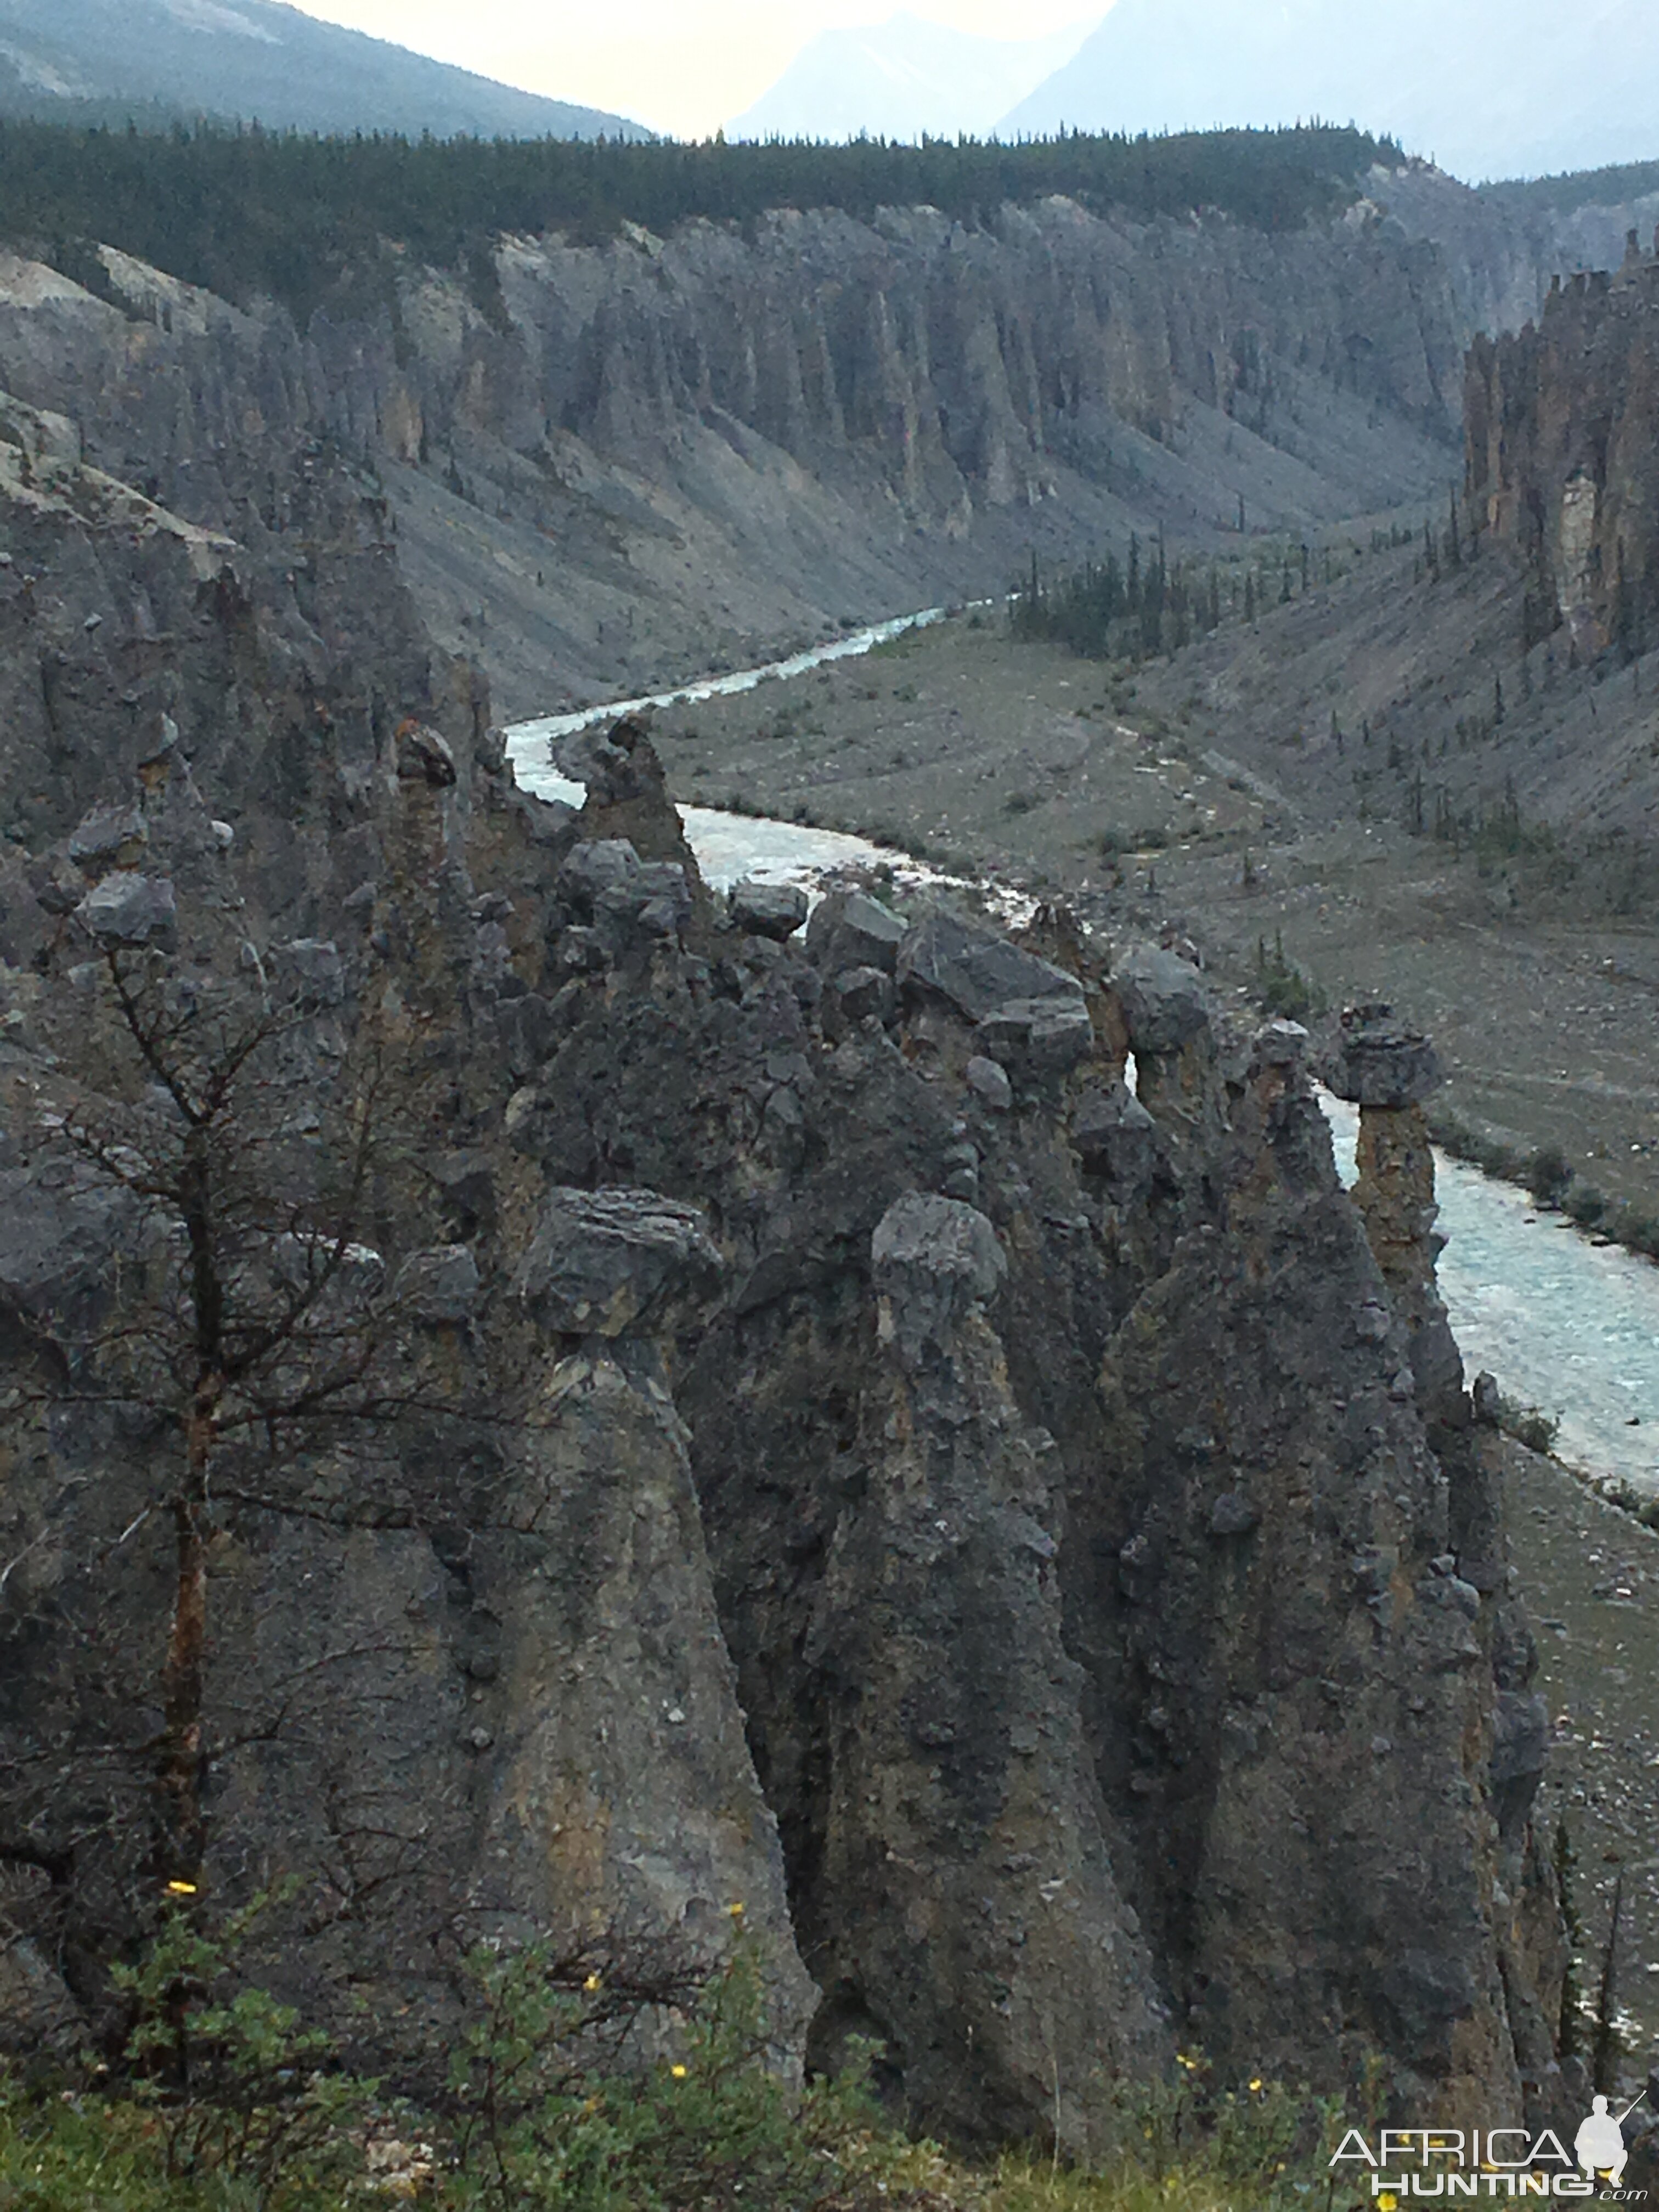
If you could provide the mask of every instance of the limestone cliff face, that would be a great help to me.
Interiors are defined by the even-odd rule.
[[[1659,263],[1644,254],[1632,232],[1624,263],[1616,272],[1578,276],[1551,291],[1538,324],[1495,343],[1479,339],[1470,354],[1466,386],[1468,495],[1498,536],[1517,548],[1529,566],[1534,634],[1565,621],[1576,649],[1588,656],[1613,641],[1635,647],[1659,606],[1659,539],[1653,523],[1659,488],[1659,375],[1653,340],[1659,305]]]
[[[283,457],[300,440],[324,435],[380,472],[399,530],[405,574],[441,642],[483,659],[505,711],[526,715],[606,685],[613,696],[836,624],[1003,586],[1030,546],[1066,556],[1165,524],[1175,533],[1236,529],[1241,496],[1252,526],[1285,526],[1424,495],[1442,476],[1456,404],[1462,332],[1437,249],[1363,224],[1271,236],[1213,217],[1139,227],[1058,200],[1003,211],[972,232],[927,209],[887,211],[868,224],[830,213],[779,213],[744,230],[698,222],[662,240],[635,228],[603,247],[547,238],[501,240],[488,301],[453,274],[408,267],[392,301],[347,323],[317,313],[303,332],[268,305],[246,313],[106,251],[113,306],[15,258],[0,266],[0,388],[75,422],[90,461],[187,521],[239,539],[304,536]],[[293,586],[302,615],[325,603],[302,558]]]

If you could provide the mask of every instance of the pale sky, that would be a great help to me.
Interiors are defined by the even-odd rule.
[[[900,0],[295,0],[304,11],[541,94],[625,114],[652,128],[687,137],[707,136],[754,103],[817,30],[878,23],[895,12]],[[908,0],[909,12],[964,31],[1002,38],[1036,38],[1103,9],[1099,0]]]

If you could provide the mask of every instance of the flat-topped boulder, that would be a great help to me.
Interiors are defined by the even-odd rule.
[[[177,909],[173,884],[167,878],[119,870],[102,878],[79,903],[76,912],[92,936],[105,946],[137,946],[171,942],[176,928]]]
[[[1397,1019],[1390,1005],[1373,1003],[1347,1007],[1340,1016],[1334,1036],[1322,1057],[1321,1074],[1328,1089],[1337,1097],[1359,1106],[1396,1110],[1424,1103],[1444,1080],[1442,1067],[1431,1040]]]
[[[817,904],[808,926],[805,942],[808,955],[828,974],[848,969],[875,968],[892,975],[906,932],[904,921],[881,902],[859,891],[830,892]]]
[[[1094,1047],[1093,1028],[1086,1005],[1082,1000],[1053,997],[1014,1000],[999,1007],[979,1022],[975,1036],[982,1055],[1004,1065],[1035,1076],[1063,1074],[1088,1058]]]
[[[747,933],[781,941],[793,935],[807,920],[808,894],[798,885],[775,884],[747,878],[734,884],[728,899],[732,921]]]
[[[1159,1055],[1180,1051],[1206,1030],[1209,1023],[1209,1009],[1201,976],[1191,964],[1174,952],[1151,946],[1133,947],[1115,963],[1111,980],[1123,1012],[1131,1051]]]
[[[712,1289],[722,1268],[721,1257],[707,1234],[706,1217],[696,1208],[645,1189],[618,1188],[592,1191],[558,1187],[547,1198],[537,1231],[517,1273],[514,1291],[541,1324],[550,1330],[612,1338],[652,1327],[677,1297]]]
[[[943,1002],[965,1019],[976,1024],[1001,1008],[1044,1000],[1084,1006],[1083,988],[1075,976],[1016,945],[994,930],[935,909],[908,933],[898,952],[896,971],[900,988],[908,999],[931,998]],[[1002,1056],[988,1044],[992,1057]]]

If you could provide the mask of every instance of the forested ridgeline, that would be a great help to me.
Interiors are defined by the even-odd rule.
[[[349,269],[357,281],[389,240],[434,265],[449,266],[495,235],[560,231],[587,241],[611,236],[628,221],[662,234],[692,219],[748,222],[776,208],[836,209],[866,222],[881,207],[932,204],[968,224],[988,221],[1000,206],[1060,194],[1143,220],[1213,209],[1255,228],[1286,231],[1351,204],[1373,162],[1402,158],[1397,147],[1354,129],[1324,126],[1133,137],[1074,135],[1024,143],[702,143],[312,137],[201,126],[161,133],[13,121],[0,126],[0,225],[10,240],[43,252],[76,280],[98,282],[88,245],[106,243],[240,303],[267,294],[307,314]]]

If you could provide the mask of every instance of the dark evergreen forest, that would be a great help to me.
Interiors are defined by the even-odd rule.
[[[933,204],[970,226],[988,222],[1000,206],[1061,194],[1142,220],[1212,209],[1255,228],[1291,229],[1350,203],[1373,161],[1403,159],[1397,147],[1354,130],[1325,126],[1148,137],[1076,135],[1025,143],[769,143],[328,137],[215,128],[70,128],[26,120],[0,123],[0,233],[94,287],[105,282],[90,246],[105,242],[239,302],[274,295],[304,317],[343,285],[387,281],[387,241],[436,266],[470,262],[488,292],[487,240],[506,232],[605,239],[629,220],[661,235],[694,218],[744,223],[775,208],[836,209],[865,219],[883,205]]]

